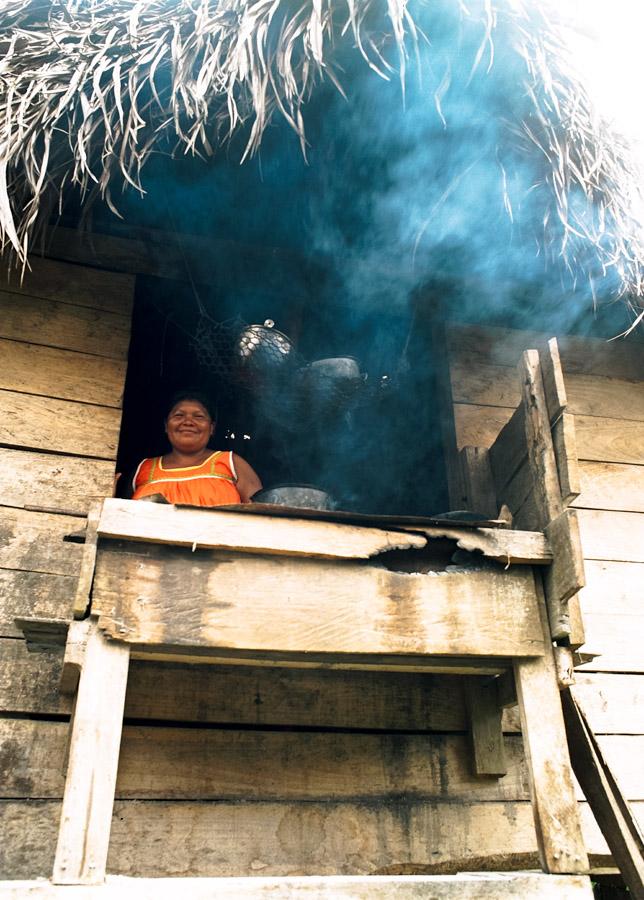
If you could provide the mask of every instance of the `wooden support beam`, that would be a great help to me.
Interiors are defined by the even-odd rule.
[[[93,626],[91,618],[80,621],[71,622],[68,630],[60,682],[60,691],[64,694],[71,694],[76,692],[86,652],[88,638]]]
[[[96,619],[92,619],[89,627],[85,656],[80,679],[71,737],[68,770],[62,807],[60,827],[52,880],[56,884],[99,884],[104,881],[116,780],[129,659],[129,648],[125,645],[107,640],[97,627]]]
[[[553,551],[553,564],[544,571],[544,580],[552,637],[570,637],[570,625],[568,601],[582,589],[586,583],[583,554],[579,530],[577,511],[573,509],[567,509],[545,527],[545,532]]]
[[[575,417],[569,413],[563,413],[553,426],[552,431],[553,441],[560,486],[561,497],[564,507],[569,505],[581,494],[581,484],[576,442]]]
[[[489,776],[500,777],[506,774],[507,766],[505,758],[502,725],[502,707],[498,705],[496,680],[483,677],[471,677],[466,680],[465,693],[470,723],[470,732],[473,754],[473,772],[478,776]]]
[[[74,618],[79,619],[86,615],[90,602],[92,584],[93,580],[97,548],[97,530],[102,508],[102,501],[96,501],[90,507],[88,514],[85,533],[85,540],[78,581],[73,607]]]
[[[540,359],[544,390],[544,394],[550,423],[556,422],[564,412],[568,404],[566,389],[557,339],[552,337],[540,355]]]
[[[540,607],[546,654],[537,660],[517,661],[514,667],[522,730],[528,768],[533,815],[542,868],[547,872],[579,873],[588,871],[588,860],[581,832],[581,826],[569,758],[555,662],[549,637],[549,630],[545,604],[542,599]]]
[[[521,375],[528,459],[534,485],[531,500],[534,505],[537,519],[549,540],[557,545],[553,552],[554,562],[545,575],[546,600],[552,638],[576,641],[583,636],[580,616],[575,608],[575,634],[571,635],[571,629],[568,602],[585,584],[585,579],[578,523],[572,511],[565,513],[554,442],[550,427],[550,407],[554,415],[562,415],[565,399],[558,353],[552,342],[546,355],[550,401],[549,407],[538,351],[530,350],[525,352],[519,366]],[[570,473],[564,465],[565,450],[559,467],[566,473],[567,482],[564,489],[566,496],[570,496]]]
[[[523,355],[518,368],[522,383],[523,404],[525,415],[525,439],[527,443],[527,451],[535,485],[535,501],[540,519],[544,526],[564,512],[551,433],[549,416],[538,351],[529,349]]]
[[[499,708],[506,708],[516,706],[518,702],[515,678],[513,670],[508,670],[495,679],[495,683],[497,695],[496,701]]]
[[[581,707],[574,688],[570,688],[562,692],[562,697],[566,728],[572,764],[577,778],[626,884],[634,898],[644,898],[644,842],[636,822],[603,755]]]
[[[488,449],[476,447],[463,447],[460,453],[468,509],[492,518],[496,516],[498,508]]]

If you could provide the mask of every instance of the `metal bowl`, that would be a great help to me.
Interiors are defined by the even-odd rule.
[[[332,510],[335,504],[330,494],[323,490],[311,485],[283,484],[259,491],[252,498],[252,502],[324,510]]]

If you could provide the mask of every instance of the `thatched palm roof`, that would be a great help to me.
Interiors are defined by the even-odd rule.
[[[141,190],[141,171],[151,152],[174,145],[185,152],[208,155],[234,132],[246,129],[246,154],[254,154],[272,117],[283,116],[304,143],[306,103],[318,82],[328,78],[350,94],[334,67],[337,46],[349,41],[380,76],[405,78],[405,63],[428,38],[416,29],[414,0],[4,0],[0,28],[0,228],[3,237],[24,260],[36,227],[73,185],[81,190],[86,203],[101,195],[108,203],[125,184]],[[546,8],[525,0],[474,0],[459,3],[465,15],[480,16],[482,39],[472,67],[494,66],[494,36],[501,23],[509,34],[514,51],[524,60],[522,90],[530,97],[531,115],[509,124],[520,152],[542,156],[550,199],[543,213],[545,243],[556,233],[560,252],[574,261],[575,247],[593,245],[599,266],[616,271],[621,292],[631,300],[644,296],[644,248],[633,202],[640,194],[639,180],[626,148],[604,127],[569,62],[565,45]]]

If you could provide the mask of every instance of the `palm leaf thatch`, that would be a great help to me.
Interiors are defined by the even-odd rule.
[[[36,227],[49,217],[52,199],[61,202],[72,185],[88,203],[100,195],[115,210],[114,195],[128,185],[142,192],[141,171],[150,154],[161,149],[208,155],[240,128],[247,134],[246,155],[255,153],[273,116],[283,115],[305,146],[304,107],[319,80],[330,79],[343,91],[336,68],[338,45],[350,40],[377,74],[389,78],[396,69],[404,83],[407,54],[426,39],[414,23],[414,0],[4,0],[0,25],[0,233],[24,261]],[[592,248],[595,265],[617,274],[620,292],[636,305],[644,293],[644,248],[635,210],[641,197],[639,175],[625,146],[600,121],[568,58],[565,41],[552,19],[552,9],[522,0],[456,0],[464,16],[478,16],[482,24],[482,42],[472,67],[493,65],[495,31],[504,26],[515,50],[525,62],[523,90],[531,98],[531,115],[510,125],[520,152],[541,156],[551,199],[544,211],[544,241],[557,239],[559,252],[574,265],[579,247]]]

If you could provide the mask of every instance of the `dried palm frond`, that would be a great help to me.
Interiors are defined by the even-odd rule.
[[[544,210],[544,223],[559,221],[561,227],[555,230],[564,237],[558,250],[572,267],[579,253],[587,257],[590,249],[596,270],[605,275],[610,269],[617,277],[617,294],[624,296],[635,315],[634,326],[644,318],[642,299],[644,295],[644,175],[631,146],[602,120],[576,68],[563,32],[553,21],[552,7],[513,0],[509,13],[514,36],[514,47],[524,60],[527,74],[525,85],[533,102],[530,118],[512,126],[525,153],[535,148],[543,157],[545,177],[549,189],[550,201]]]
[[[390,34],[404,69],[405,35],[415,31],[404,0],[339,0],[185,0],[4,0],[0,28],[0,230],[22,259],[28,251],[30,234],[47,191],[61,194],[70,183],[79,187],[84,197],[98,191],[113,208],[114,186],[124,183],[142,192],[141,169],[152,151],[166,142],[178,142],[186,152],[211,154],[215,145],[243,125],[248,125],[247,155],[255,151],[273,114],[279,110],[305,143],[302,106],[322,75],[336,81],[330,47],[348,31],[371,67],[385,77],[392,68],[380,45],[383,34]]]
[[[24,261],[35,225],[52,197],[60,200],[71,185],[78,187],[87,203],[99,195],[115,210],[114,195],[125,185],[142,191],[141,170],[153,151],[170,148],[207,156],[236,130],[247,130],[246,155],[255,152],[273,115],[283,115],[305,145],[303,108],[317,83],[327,77],[342,91],[334,65],[337,45],[349,37],[370,66],[385,78],[396,68],[404,80],[407,43],[416,43],[418,31],[406,0],[3,0],[0,24],[0,232]],[[508,86],[531,97],[532,115],[511,125],[520,152],[541,157],[548,198],[544,210],[544,242],[558,240],[557,251],[574,264],[591,247],[594,264],[617,273],[622,292],[635,299],[644,296],[644,250],[641,227],[634,212],[642,198],[639,176],[626,147],[602,124],[569,59],[565,42],[552,18],[552,8],[524,0],[453,0],[464,16],[480,18],[483,39],[471,66],[494,66],[494,35],[502,25],[514,50],[525,62],[524,84]],[[461,52],[455,34],[454,53]]]

